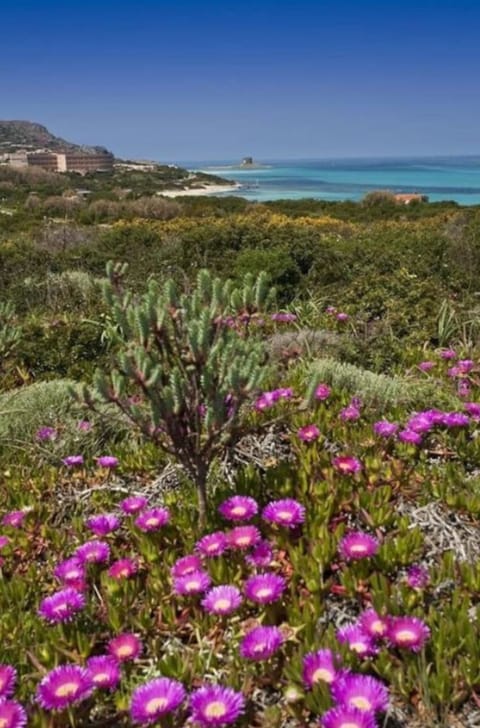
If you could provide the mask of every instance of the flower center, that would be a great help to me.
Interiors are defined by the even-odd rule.
[[[200,588],[200,582],[197,580],[193,580],[186,583],[186,590],[189,591],[195,591],[195,590]]]
[[[227,709],[224,703],[219,701],[214,701],[207,706],[205,710],[205,714],[208,718],[219,717],[223,717],[227,713]]]
[[[254,646],[253,651],[255,653],[259,653],[263,651],[266,647],[266,645],[264,642],[260,642]]]
[[[377,620],[372,623],[371,628],[371,629],[374,633],[382,635],[385,631],[385,625],[381,620]]]
[[[290,511],[279,511],[277,514],[278,518],[281,520],[286,521],[290,521],[292,517],[292,515]]]
[[[353,553],[365,553],[367,550],[366,546],[362,544],[354,544],[350,546],[350,551]]]
[[[152,715],[159,710],[163,710],[167,705],[168,701],[166,697],[156,697],[147,702],[145,709],[148,714]]]
[[[312,675],[311,679],[313,683],[320,681],[324,681],[330,684],[333,680],[334,676],[332,672],[326,668],[317,668]]]
[[[61,685],[56,689],[55,693],[57,697],[69,697],[74,696],[78,691],[80,685],[76,682],[68,682],[70,683],[65,683]]]
[[[127,657],[133,654],[133,650],[132,646],[128,645],[121,645],[116,649],[117,656],[122,657]]]
[[[231,602],[229,599],[225,598],[219,598],[214,604],[214,608],[218,610],[225,610],[230,608],[231,606]]]
[[[272,589],[268,587],[264,587],[259,589],[258,589],[256,593],[257,598],[261,598],[260,599],[268,597],[272,595],[273,593]]]
[[[108,673],[104,672],[102,673],[98,673],[92,677],[94,683],[96,683],[101,684],[106,682],[110,679]]]
[[[417,635],[411,630],[407,629],[404,629],[397,632],[395,636],[397,641],[401,643],[408,643],[416,640]]]
[[[68,611],[68,606],[66,602],[63,602],[53,607],[53,611],[57,614],[61,614],[67,611]]]
[[[354,642],[350,644],[351,649],[355,651],[356,653],[360,654],[366,651],[366,646],[364,642]]]
[[[355,696],[350,701],[355,707],[362,711],[372,711],[372,705],[370,701],[366,697],[362,696]]]
[[[241,516],[245,515],[247,511],[246,507],[245,506],[237,505],[231,510],[232,515]]]
[[[236,544],[240,546],[247,546],[251,543],[251,539],[252,540],[250,536],[241,536],[236,539]]]
[[[159,521],[159,519],[155,517],[149,517],[145,522],[147,526],[153,526],[158,525]]]
[[[217,543],[213,543],[209,545],[208,545],[206,550],[209,552],[213,552],[217,550],[219,548],[219,544]]]
[[[350,722],[342,722],[339,726],[339,728],[360,728],[360,724],[358,722],[354,723]]]
[[[121,568],[117,573],[117,577],[127,577],[129,574],[129,568],[125,566],[126,567]]]
[[[78,578],[82,575],[81,574],[79,570],[74,569],[69,571],[65,574],[65,579],[68,579],[73,580]]]

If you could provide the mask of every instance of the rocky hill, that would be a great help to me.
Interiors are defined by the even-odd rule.
[[[43,125],[29,121],[17,120],[0,120],[0,151],[8,152],[12,152],[18,149],[48,149],[54,151],[81,151],[84,153],[95,153],[105,148],[96,146],[85,146],[72,143],[54,135]]]

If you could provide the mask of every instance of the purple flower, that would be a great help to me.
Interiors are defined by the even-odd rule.
[[[258,513],[258,504],[253,498],[246,496],[232,496],[223,502],[218,509],[221,515],[228,520],[239,521],[249,520]]]
[[[347,407],[343,408],[340,412],[340,419],[343,421],[355,421],[359,419],[361,415],[360,409],[351,402]]]
[[[353,651],[360,657],[366,657],[374,655],[378,653],[378,650],[375,645],[371,636],[360,626],[355,624],[351,624],[339,629],[336,634],[338,641],[343,644],[348,644],[349,648]]]
[[[398,425],[394,423],[391,423],[385,420],[381,420],[374,423],[373,428],[376,435],[387,438],[391,437],[396,434],[398,429]]]
[[[331,650],[327,649],[323,649],[315,652],[307,653],[303,659],[303,666],[302,677],[304,684],[307,688],[312,688],[317,682],[325,682],[330,685],[337,676],[338,669],[335,665],[335,657]]]
[[[245,583],[245,593],[248,600],[260,604],[265,604],[272,603],[280,599],[286,587],[286,583],[284,578],[272,573],[265,573],[249,577]]]
[[[466,410],[471,417],[476,420],[480,420],[480,403],[472,402],[466,402],[464,406]]]
[[[35,436],[38,441],[55,440],[58,434],[55,428],[46,426],[45,426],[38,429]]]
[[[232,529],[227,535],[229,546],[234,549],[244,550],[256,545],[261,540],[261,535],[258,529],[254,526],[239,526]]]
[[[138,567],[137,563],[133,560],[129,558],[123,558],[125,559],[120,559],[112,563],[112,564],[108,570],[108,577],[118,580],[125,578],[129,578],[134,575],[138,571]]]
[[[98,466],[107,469],[112,469],[117,467],[119,463],[118,457],[110,456],[106,455],[95,458]]]
[[[11,696],[14,692],[17,675],[15,668],[10,665],[6,664],[0,664],[0,700]]]
[[[244,711],[245,701],[243,694],[235,691],[231,688],[215,685],[201,687],[193,692],[190,697],[190,703],[193,722],[199,724],[202,728],[206,726],[223,726],[233,724]]]
[[[341,554],[346,561],[357,560],[375,555],[379,547],[379,542],[375,537],[363,532],[351,532],[342,538],[339,545],[339,550]]]
[[[449,428],[460,427],[464,427],[469,425],[470,421],[469,416],[465,414],[460,412],[448,412],[450,413],[445,413],[443,421],[444,425]]]
[[[418,368],[423,372],[427,372],[434,368],[436,366],[435,362],[431,361],[423,361],[418,364]]]
[[[420,434],[430,431],[436,422],[435,423],[435,418],[432,412],[420,412],[413,416],[408,420],[406,429],[414,432]]]
[[[415,617],[391,617],[389,620],[387,636],[390,643],[396,647],[407,649],[416,652],[420,651],[424,644],[428,639],[430,635],[430,631],[426,624],[421,620]]]
[[[63,584],[67,586],[72,587],[78,590],[82,590],[85,588],[86,572],[84,564],[75,557],[73,557],[64,561],[57,565],[54,571],[54,576]]]
[[[367,713],[384,712],[388,709],[388,691],[384,684],[378,680],[372,677],[359,674],[346,674],[333,682],[331,686],[331,691],[333,699],[341,705],[351,707]]]
[[[15,528],[18,528],[23,525],[23,522],[27,514],[27,510],[20,510],[16,511],[12,511],[4,515],[1,521],[1,525],[8,526]]]
[[[305,518],[305,508],[297,501],[293,499],[283,499],[276,501],[272,501],[263,509],[262,516],[263,519],[272,523],[285,526],[292,528],[304,522]]]
[[[442,350],[440,353],[440,357],[445,360],[450,360],[456,358],[457,354],[456,353],[453,349],[445,349],[447,350]]]
[[[141,530],[145,532],[155,531],[168,523],[170,519],[170,513],[168,509],[164,507],[157,508],[152,508],[144,511],[139,515],[137,517],[134,524]]]
[[[66,622],[70,620],[80,611],[86,606],[85,598],[81,592],[71,587],[65,588],[42,600],[39,609],[39,615],[44,619],[52,624]]]
[[[245,556],[245,561],[250,565],[259,568],[265,568],[270,566],[273,560],[273,552],[270,543],[266,540],[260,540],[254,547],[251,553]]]
[[[275,401],[268,392],[263,394],[254,401],[253,408],[256,410],[261,412],[272,407]]]
[[[86,521],[87,528],[93,532],[97,536],[101,537],[106,535],[119,528],[121,524],[120,519],[113,514],[101,514],[89,517]]]
[[[274,393],[279,396],[277,397],[280,399],[290,399],[294,396],[293,389],[290,387],[287,388],[280,388],[276,390],[274,390]]]
[[[188,575],[196,571],[201,570],[202,564],[201,558],[194,554],[190,554],[178,559],[172,567],[170,571],[172,577],[177,578]]]
[[[357,458],[349,456],[338,456],[333,459],[332,463],[335,469],[339,472],[344,475],[351,475],[361,471],[362,466],[361,462]]]
[[[474,366],[474,364],[473,360],[467,359],[463,360],[458,360],[457,365],[461,375],[463,375],[467,374],[471,371]]]
[[[93,563],[102,563],[108,561],[110,554],[110,549],[107,543],[97,540],[92,540],[87,542],[86,542],[80,546],[75,550],[74,555],[82,564]]]
[[[348,314],[343,312],[340,312],[336,314],[336,317],[337,321],[342,322],[346,322],[349,318]]]
[[[90,657],[87,661],[86,666],[89,677],[95,687],[110,690],[114,690],[120,682],[121,676],[119,665],[117,661],[112,656],[106,655]]]
[[[295,314],[287,312],[278,312],[271,314],[271,320],[277,322],[286,323],[290,323],[296,321],[297,317]]]
[[[165,677],[161,677],[152,680],[136,688],[132,693],[130,705],[130,715],[133,723],[144,725],[156,723],[165,715],[174,711],[182,704],[186,697],[186,692],[182,684],[175,680]]]
[[[236,586],[225,585],[214,587],[206,594],[201,603],[204,609],[212,614],[223,615],[227,615],[232,613],[239,607],[242,602],[242,597],[240,592]]]
[[[270,658],[280,647],[283,642],[283,635],[279,628],[275,626],[260,626],[249,631],[243,638],[240,644],[240,654],[243,658],[251,660],[265,660]]]
[[[174,580],[173,588],[175,593],[182,596],[185,595],[197,594],[205,592],[211,586],[211,579],[208,573],[198,570],[183,576],[179,577]]]
[[[422,436],[418,433],[414,431],[407,428],[403,430],[398,433],[398,438],[401,442],[409,444],[420,445],[422,441]]]
[[[315,392],[315,399],[322,401],[328,399],[331,394],[331,389],[326,383],[321,383],[316,387]]]
[[[321,724],[322,728],[377,728],[377,724],[373,713],[362,711],[354,707],[344,706],[338,706],[327,711],[323,716],[321,720]]]
[[[218,556],[224,553],[228,546],[228,539],[225,533],[221,532],[215,532],[206,535],[197,542],[195,547],[199,552],[205,556],[210,557]]]
[[[337,310],[334,306],[330,305],[326,308],[326,313],[330,315],[336,314]]]
[[[25,710],[21,704],[14,700],[2,700],[0,703],[0,728],[24,728],[27,724],[27,715]]]
[[[312,442],[318,439],[320,435],[320,431],[318,427],[314,424],[310,424],[302,427],[298,429],[297,434],[300,440],[307,442]]]
[[[80,431],[87,432],[91,430],[92,428],[92,423],[86,420],[82,420],[78,422],[77,426]]]
[[[140,496],[131,496],[121,501],[120,506],[123,512],[128,515],[135,514],[141,511],[146,508],[148,502],[147,498]]]
[[[10,543],[10,539],[6,536],[0,535],[0,550],[1,550]]]
[[[138,657],[142,650],[142,644],[139,638],[134,633],[123,633],[111,639],[108,644],[108,651],[113,658],[120,663],[128,661],[134,660]]]
[[[80,466],[84,464],[84,457],[81,455],[70,455],[61,460],[65,466],[69,468]]]
[[[382,617],[373,609],[368,609],[360,615],[358,622],[363,631],[368,634],[372,638],[378,638],[383,637],[387,633],[388,625],[387,619]]]
[[[409,587],[416,589],[423,589],[429,584],[430,578],[428,570],[420,565],[413,565],[408,569],[406,577],[406,581]]]
[[[46,675],[38,685],[36,695],[36,700],[45,710],[60,711],[70,706],[81,702],[89,697],[93,690],[93,684],[86,669],[77,665],[61,665],[55,668]]]

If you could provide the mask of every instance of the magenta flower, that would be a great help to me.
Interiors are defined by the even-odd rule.
[[[379,542],[375,537],[363,532],[351,532],[342,538],[339,545],[339,550],[342,556],[346,561],[357,560],[375,555],[379,547]]]
[[[93,563],[102,563],[108,561],[110,556],[110,548],[107,543],[97,540],[93,540],[84,543],[75,550],[74,555],[82,564]]]
[[[130,715],[133,723],[141,725],[148,725],[159,722],[165,715],[174,711],[182,704],[186,697],[186,692],[182,684],[175,680],[165,677],[161,677],[152,680],[136,688],[132,693],[130,705]]]
[[[293,499],[283,499],[276,501],[272,501],[263,509],[262,518],[266,521],[291,528],[296,527],[305,521],[305,508],[297,501]]]
[[[131,496],[121,501],[120,506],[123,512],[128,515],[135,514],[145,509],[148,504],[147,498],[140,496]]]
[[[2,700],[0,703],[0,728],[24,728],[27,724],[27,715],[25,710],[21,704],[14,700]]]
[[[260,626],[249,631],[243,638],[240,644],[240,654],[243,658],[256,661],[269,659],[280,647],[283,642],[283,635],[279,628],[275,626]]]
[[[54,571],[54,575],[62,584],[82,591],[85,587],[86,574],[85,565],[78,560],[75,556],[64,561],[57,565]]]
[[[60,711],[72,705],[79,703],[88,698],[91,694],[94,686],[86,669],[77,665],[60,665],[50,671],[42,680],[37,687],[36,700],[45,710]]]
[[[467,412],[473,419],[478,420],[480,419],[480,403],[472,402],[466,402],[464,406]]]
[[[337,309],[334,306],[330,305],[326,307],[326,313],[330,315],[333,315],[337,313]]]
[[[458,360],[457,365],[461,375],[463,375],[467,374],[473,369],[474,365],[474,361],[469,359],[464,359],[466,360]]]
[[[343,408],[340,412],[340,420],[347,422],[352,421],[356,421],[360,418],[361,414],[359,407],[352,403],[350,403],[347,407]]]
[[[271,320],[276,322],[289,323],[296,321],[297,317],[295,314],[288,312],[277,312],[272,314],[271,315]]]
[[[321,720],[321,724],[322,728],[377,728],[377,724],[373,713],[362,711],[354,707],[344,706],[338,706],[327,711],[323,716]]]
[[[336,317],[337,321],[342,322],[346,322],[349,318],[348,314],[343,312],[338,312],[336,315]]]
[[[469,381],[465,379],[461,379],[457,384],[457,390],[458,396],[464,399],[470,397],[471,391],[471,387]]]
[[[347,644],[351,650],[355,652],[358,656],[363,658],[374,655],[378,653],[378,649],[375,645],[371,636],[364,631],[360,625],[352,624],[339,629],[336,634],[338,641],[343,644]]]
[[[346,706],[354,708],[367,713],[385,712],[388,708],[388,691],[384,684],[378,680],[372,677],[359,674],[346,674],[333,682],[331,686],[331,693],[334,700],[342,706]]]
[[[242,602],[242,597],[238,588],[234,586],[226,585],[214,587],[207,593],[201,602],[204,609],[212,614],[223,615],[227,615],[232,613],[239,607]]]
[[[409,444],[420,445],[422,441],[422,436],[418,433],[410,429],[404,429],[398,433],[398,438],[401,442]]]
[[[431,361],[423,361],[418,364],[418,368],[423,372],[428,372],[436,366],[435,362]]]
[[[393,646],[409,650],[416,652],[420,651],[424,644],[430,638],[430,631],[426,624],[421,620],[415,617],[391,617],[389,620],[387,636],[389,641]]]
[[[469,416],[465,414],[460,412],[450,412],[444,414],[443,423],[446,427],[450,428],[459,427],[464,427],[469,425],[470,421]]]
[[[121,674],[118,662],[112,656],[106,655],[92,657],[87,660],[86,667],[89,677],[95,688],[110,690],[114,690],[118,685],[121,679]]]
[[[406,577],[406,581],[409,587],[416,589],[423,589],[429,584],[430,578],[428,570],[420,565],[413,565],[408,569]]]
[[[245,556],[245,561],[250,565],[259,568],[265,568],[270,566],[273,560],[273,552],[270,543],[266,540],[260,540],[254,547],[251,553]]]
[[[123,633],[111,639],[108,644],[108,651],[112,657],[120,663],[128,661],[134,660],[141,654],[143,647],[141,641],[134,633]]]
[[[86,521],[87,528],[93,532],[96,536],[101,537],[106,535],[119,528],[121,524],[120,519],[113,514],[101,514],[89,517]]]
[[[0,550],[1,550],[10,543],[10,539],[6,536],[0,535]]]
[[[205,556],[210,557],[218,556],[224,553],[228,546],[228,539],[225,533],[221,532],[215,532],[206,535],[197,542],[195,547],[199,552]]]
[[[368,609],[361,614],[358,621],[359,625],[364,632],[372,638],[374,639],[383,637],[387,634],[388,624],[387,619],[382,617],[373,609]]]
[[[286,587],[286,583],[284,578],[272,573],[266,573],[255,575],[247,579],[245,583],[245,593],[248,600],[259,604],[265,604],[272,603],[280,599]]]
[[[302,427],[298,429],[297,434],[300,440],[307,442],[312,442],[318,439],[320,435],[320,431],[318,427],[314,424],[310,424]]]
[[[135,521],[135,525],[141,530],[145,532],[155,531],[168,523],[170,519],[170,513],[168,509],[164,507],[157,508],[152,508],[144,511],[138,515]]]
[[[78,422],[77,426],[80,431],[87,432],[91,430],[93,426],[92,423],[87,420],[82,420]]]
[[[18,528],[22,526],[25,518],[27,514],[27,510],[18,510],[16,511],[12,511],[4,515],[1,521],[1,525],[5,526],[9,526],[14,528]]]
[[[450,360],[456,358],[457,355],[454,349],[446,349],[446,350],[442,350],[440,353],[440,357],[445,360]]]
[[[98,466],[102,468],[109,469],[113,469],[117,467],[119,463],[118,457],[110,456],[106,455],[95,458]]]
[[[323,649],[315,652],[307,653],[303,659],[303,666],[302,677],[304,684],[307,688],[312,688],[317,682],[325,682],[330,685],[336,678],[338,673],[338,669],[335,664],[336,658],[330,649]]]
[[[35,437],[39,441],[55,440],[58,434],[55,428],[46,426],[44,426],[37,430]]]
[[[239,521],[249,520],[258,513],[258,504],[253,498],[246,496],[232,496],[221,504],[218,509],[221,515],[228,520]]]
[[[61,460],[66,467],[71,468],[80,466],[84,464],[84,457],[81,455],[70,455]]]
[[[52,624],[61,623],[69,621],[80,611],[84,608],[86,603],[85,598],[81,592],[71,587],[67,587],[59,591],[48,597],[44,598],[40,604],[38,614],[44,619]]]
[[[243,694],[235,691],[231,688],[216,685],[201,687],[193,692],[190,697],[190,704],[193,722],[199,724],[202,728],[210,726],[219,726],[232,725],[244,711],[245,705],[245,700]]]
[[[274,405],[276,400],[272,397],[271,393],[265,392],[259,397],[254,401],[253,407],[255,410],[260,412],[270,408]]]
[[[17,677],[17,673],[14,667],[10,665],[6,664],[0,664],[0,700],[9,697],[13,694]],[[1,728],[1,722],[0,725]]]
[[[439,423],[436,417],[437,412],[429,411],[421,412],[414,415],[407,421],[407,429],[420,434],[426,433],[432,429],[434,425]]]
[[[254,526],[239,526],[234,528],[227,534],[228,542],[231,548],[235,549],[244,550],[256,545],[261,540],[261,535],[258,529]]]
[[[172,577],[177,578],[188,575],[196,571],[201,570],[202,564],[201,558],[194,554],[190,554],[179,559],[175,562],[170,571]]]
[[[322,401],[328,399],[331,394],[331,389],[326,383],[321,383],[316,387],[314,397],[315,395],[315,399]]]
[[[123,558],[125,559],[120,559],[112,563],[112,564],[108,570],[108,577],[118,580],[131,577],[138,571],[138,567],[137,563],[133,560],[129,558]]]
[[[344,475],[351,475],[361,471],[362,466],[361,462],[357,458],[349,456],[338,456],[333,459],[332,463],[336,470],[340,473]]]
[[[211,579],[208,573],[199,570],[190,573],[187,575],[179,577],[174,580],[173,589],[176,594],[180,596],[197,594],[205,592],[211,586]]]
[[[291,399],[294,395],[293,390],[290,386],[286,388],[279,388],[276,390],[274,390],[274,394],[277,395],[278,399]]]
[[[388,438],[394,436],[398,430],[398,425],[394,423],[391,423],[385,420],[375,422],[373,426],[374,433],[382,437]]]

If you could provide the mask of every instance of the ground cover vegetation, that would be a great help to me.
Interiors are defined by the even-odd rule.
[[[120,219],[99,223],[72,216],[60,222],[24,207],[30,193],[9,203],[11,215],[1,215],[0,398],[0,722],[1,728],[129,725],[362,728],[474,727],[480,724],[480,452],[480,369],[477,305],[479,250],[478,210],[449,204],[400,207],[383,198],[356,205],[306,201],[251,205],[237,199],[183,199],[172,219]],[[65,228],[63,242],[49,231]]]

